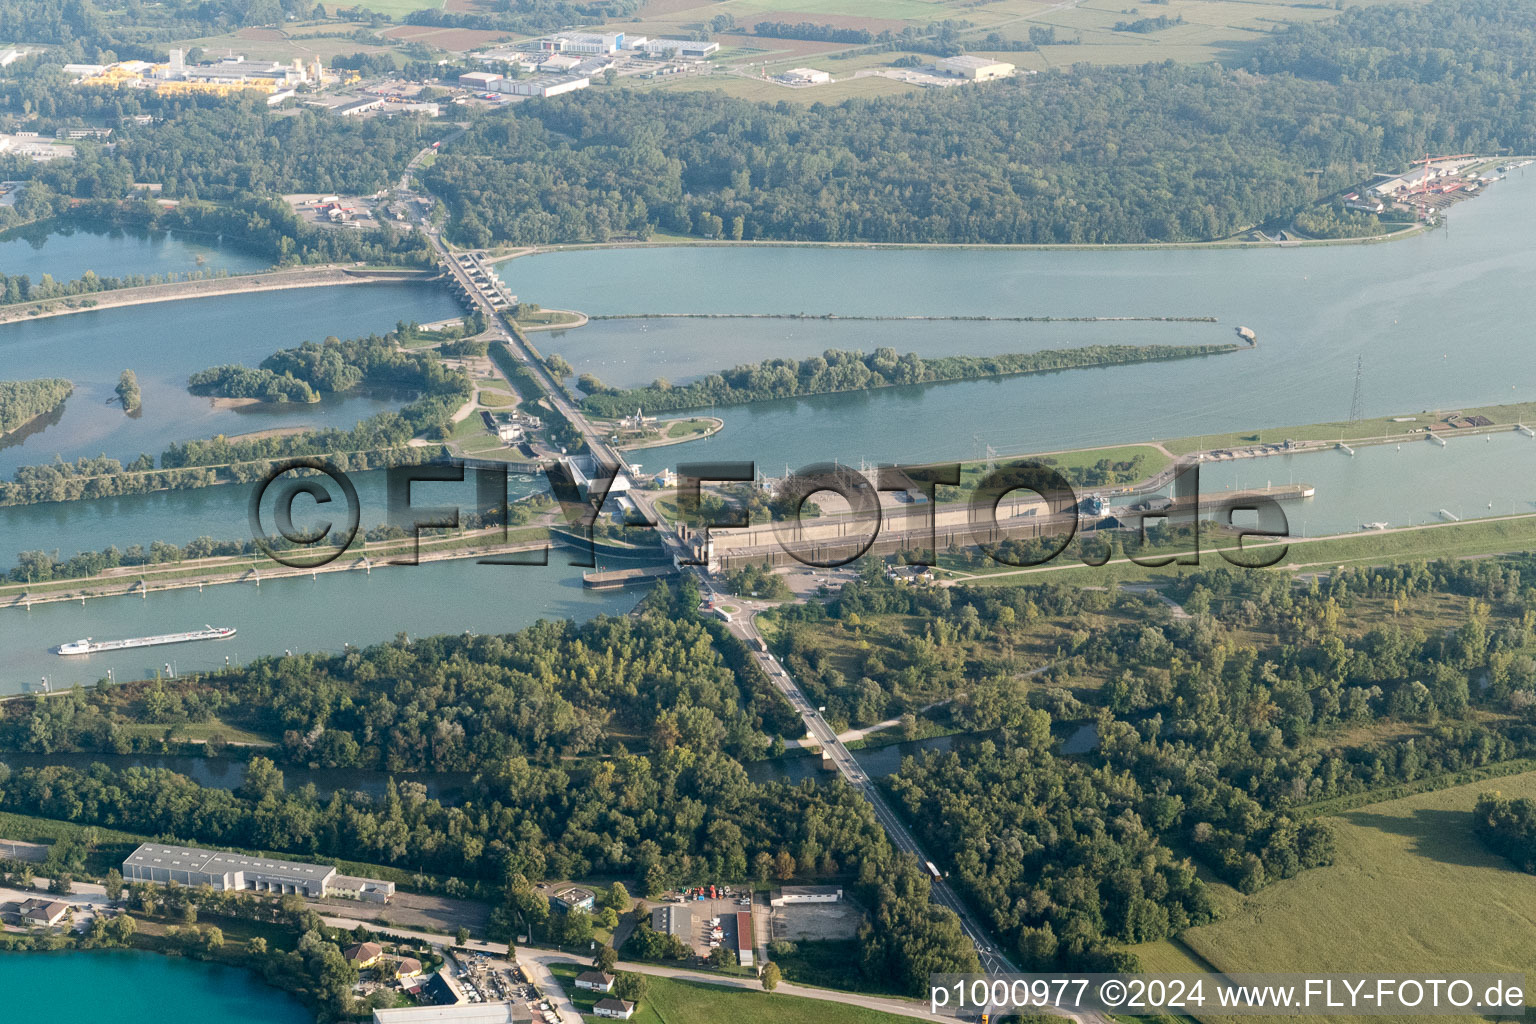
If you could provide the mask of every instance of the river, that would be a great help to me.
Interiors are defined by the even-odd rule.
[[[95,951],[89,952],[0,954],[0,988],[5,992],[6,1019],[21,1022],[67,1022],[71,1024],[163,1024],[168,1021],[208,1024],[312,1024],[314,1017],[294,997],[262,983],[254,972],[142,952],[126,951]]]
[[[1528,244],[1527,226],[1536,221],[1536,187],[1518,177],[1457,208],[1450,229],[1385,245],[1226,250],[1004,251],[774,247],[584,250],[522,258],[501,267],[508,284],[530,301],[594,313],[683,312],[1058,316],[1216,316],[1220,324],[903,322],[772,320],[602,320],[580,330],[536,335],[536,343],[618,383],[644,383],[658,374],[678,379],[770,355],[807,356],[827,347],[989,353],[1105,341],[1176,343],[1228,340],[1240,323],[1258,331],[1257,349],[1199,360],[843,394],[717,410],[727,426],[712,438],[645,454],[646,468],[702,459],[755,459],[767,473],[826,459],[908,461],[978,456],[985,450],[1035,451],[1340,419],[1349,414],[1357,358],[1363,358],[1363,404],[1367,415],[1536,398],[1536,368],[1523,337],[1536,314],[1536,250]],[[387,638],[398,631],[510,630],[538,618],[630,606],[635,598],[582,594],[576,569],[497,569],[465,563],[193,591],[0,611],[0,643],[12,657],[0,669],[0,690],[50,677],[57,683],[144,672],[174,661],[182,670],[289,649],[330,649]],[[254,359],[307,338],[382,330],[403,317],[427,321],[458,312],[444,292],[417,286],[369,286],[223,298],[97,313],[0,329],[0,359],[17,351],[37,373],[81,372],[98,392],[127,364],[157,380],[145,393],[147,426],[93,409],[72,434],[76,395],[62,422],[0,457],[157,450],[162,439],[250,427],[247,416],[179,404],[178,386],[193,369],[235,359]],[[1510,435],[1453,441],[1446,449],[1410,446],[1248,461],[1206,468],[1205,489],[1298,479],[1318,485],[1318,497],[1292,508],[1298,533],[1350,532],[1366,521],[1422,522],[1445,510],[1465,516],[1526,510],[1531,500],[1536,440]],[[5,511],[0,553],[32,548],[75,550],[158,539],[244,536],[244,488]],[[45,649],[64,640],[161,632],[205,623],[236,625],[241,634],[232,642],[159,649],[116,664],[66,663]],[[358,399],[334,414],[348,421],[369,408]],[[123,338],[142,342],[124,356]]]
[[[46,273],[62,284],[78,279],[90,270],[101,278],[130,276],[227,272],[231,275],[260,271],[271,265],[270,259],[254,250],[210,236],[181,232],[158,232],[93,224],[48,222],[22,227],[0,234],[0,271],[11,277],[26,275],[36,285]]]
[[[651,358],[677,380],[771,355],[806,357],[827,347],[872,349],[884,338],[899,351],[992,353],[1064,345],[1071,337],[1128,343],[1193,343],[1230,340],[1239,324],[1258,332],[1258,348],[1226,357],[810,398],[715,410],[727,423],[713,438],[667,449],[669,460],[751,459],[771,472],[824,459],[906,461],[964,456],[989,443],[1001,451],[1037,451],[1345,419],[1350,411],[1357,357],[1363,360],[1363,402],[1366,416],[1536,398],[1536,366],[1524,337],[1536,315],[1536,249],[1529,244],[1528,226],[1536,220],[1536,176],[1497,183],[1486,195],[1455,208],[1452,227],[1390,244],[1224,250],[1007,251],[772,247],[579,250],[517,258],[499,266],[507,285],[530,301],[592,313],[681,312],[1040,316],[1216,316],[1221,324],[913,323],[759,320],[601,322],[578,330],[537,335],[535,343],[618,383],[646,383]]]
[[[200,369],[231,362],[254,367],[276,350],[329,336],[353,337],[392,329],[399,320],[436,321],[462,312],[445,290],[428,285],[392,283],[294,289],[277,293],[250,293],[110,309],[0,326],[0,365],[7,380],[55,376],[69,378],[76,388],[61,410],[37,428],[23,431],[0,446],[0,475],[10,476],[18,466],[104,454],[126,462],[146,452],[156,456],[172,442],[300,425],[350,427],[367,416],[402,404],[397,397],[359,395],[333,396],[317,404],[276,404],[230,408],[187,391],[187,377]],[[123,369],[134,369],[142,392],[142,411],[128,416],[116,402],[114,388]]]
[[[547,567],[479,565],[470,560],[433,563],[303,577],[154,592],[146,598],[120,597],[0,609],[0,694],[40,688],[44,677],[55,690],[77,683],[95,683],[111,670],[115,679],[149,678],[167,669],[184,673],[242,664],[262,655],[310,651],[341,653],[344,644],[363,646],[391,639],[402,631],[415,636],[470,631],[478,633],[511,632],[544,618],[585,620],[601,613],[623,614],[639,601],[641,590],[597,593],[582,587],[579,568],[568,565],[569,553],[556,548]],[[141,636],[202,627],[205,623],[235,626],[239,633],[231,639],[67,657],[50,653],[53,646],[85,636],[101,639]]]
[[[94,764],[104,764],[115,770],[142,767],[174,771],[205,787],[234,790],[244,782],[248,761],[229,757],[202,757],[186,755],[128,754],[65,752],[42,754],[0,750],[0,761],[14,769],[57,765],[85,770]],[[334,792],[360,792],[375,798],[386,796],[389,780],[418,782],[425,787],[428,798],[457,804],[473,781],[473,772],[404,773],[352,768],[306,768],[280,763],[286,790],[293,792],[313,783],[321,799],[326,799]]]
[[[150,493],[93,500],[0,508],[0,574],[15,566],[17,552],[59,550],[64,556],[137,544],[146,547],[157,540],[180,545],[204,535],[217,540],[250,540],[251,534],[247,515],[251,489],[244,486],[225,486],[184,491]],[[358,491],[361,530],[367,530],[387,521],[387,474],[383,471],[366,471],[348,475]],[[466,512],[475,507],[475,477],[468,472],[463,483],[439,482],[416,484],[412,486],[412,506],[456,505]],[[294,503],[294,521],[301,530],[317,526],[323,520],[339,521],[340,515],[318,507],[307,497],[301,496]],[[548,487],[543,477],[508,473],[508,501],[514,501]],[[263,508],[263,523],[273,531],[272,507],[279,489],[274,488]]]

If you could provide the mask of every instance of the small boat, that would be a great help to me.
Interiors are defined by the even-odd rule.
[[[1365,522],[1361,524],[1360,529],[1366,531],[1379,530],[1384,530],[1389,527],[1389,523],[1382,521],[1375,521],[1371,522]]]

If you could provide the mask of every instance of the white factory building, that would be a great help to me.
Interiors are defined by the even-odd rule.
[[[19,132],[13,135],[0,134],[0,154],[8,153],[27,157],[36,162],[46,162],[51,160],[73,158],[76,154],[74,147],[69,145],[42,138],[35,132]]]
[[[493,91],[498,83],[503,80],[503,75],[489,72],[470,72],[459,75],[458,84],[462,87],[481,92]]]
[[[1017,68],[1013,64],[972,55],[960,55],[940,60],[936,66],[942,73],[975,81],[988,81],[1012,76]]]
[[[773,893],[770,899],[770,905],[774,907],[814,903],[833,903],[840,902],[843,896],[843,888],[834,886],[785,886]]]
[[[664,38],[646,40],[637,47],[648,54],[671,57],[699,59],[706,58],[719,51],[720,47],[718,43]]]
[[[173,883],[190,887],[205,884],[218,891],[238,890],[300,895],[312,898],[335,896],[385,903],[395,890],[392,882],[339,875],[334,867],[283,860],[260,856],[146,842],[140,846],[123,861],[122,875],[126,882],[166,884]]]
[[[576,33],[559,34],[540,41],[540,48],[546,52],[596,55],[601,54],[613,54],[625,47],[625,36],[623,32],[613,33]]]
[[[506,94],[537,97],[549,97],[584,89],[590,86],[590,79],[586,77],[572,76],[542,76],[528,79],[504,79],[496,85],[495,90]]]

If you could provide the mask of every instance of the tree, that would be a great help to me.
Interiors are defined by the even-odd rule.
[[[67,895],[73,893],[72,878],[68,872],[59,872],[49,881],[48,892],[58,895]]]
[[[631,972],[621,972],[616,977],[614,991],[619,998],[638,1004],[646,995],[648,991],[648,981],[645,975]]]
[[[609,888],[603,899],[604,905],[611,908],[617,913],[622,914],[628,911],[632,905],[632,899],[622,881],[615,881]]]
[[[121,898],[124,885],[122,876],[119,870],[111,867],[106,874],[103,885],[107,899],[116,901]]]
[[[781,849],[774,857],[774,876],[781,881],[787,881],[795,875],[796,865],[794,857],[786,850]]]
[[[601,971],[611,973],[617,965],[619,955],[615,949],[607,945],[598,946],[593,962],[594,968]]]
[[[764,990],[770,992],[775,990],[781,980],[781,971],[776,963],[768,962],[762,968],[759,975]]]
[[[467,927],[459,926],[455,933],[455,938],[457,946],[463,946],[470,940],[470,932]]]
[[[719,968],[734,967],[738,965],[738,959],[736,953],[723,945],[710,950],[707,960],[710,965]]]

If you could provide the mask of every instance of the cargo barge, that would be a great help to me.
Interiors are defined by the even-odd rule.
[[[60,655],[78,655],[207,640],[226,639],[235,635],[236,629],[232,627],[219,627],[205,626],[204,629],[179,633],[98,642],[88,638],[58,646],[54,652]]]

